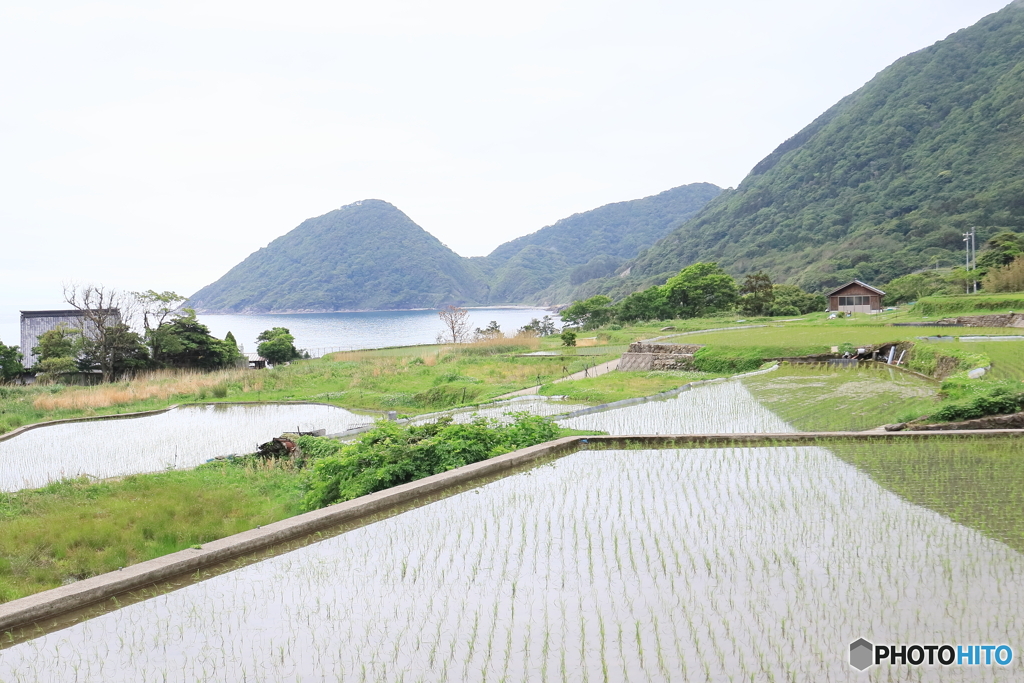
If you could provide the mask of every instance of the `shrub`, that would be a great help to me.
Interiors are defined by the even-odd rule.
[[[992,415],[1013,413],[1019,411],[1024,403],[1024,394],[1014,393],[1003,387],[998,387],[985,394],[977,396],[969,400],[949,404],[934,413],[930,418],[935,421],[944,422],[974,419]]]
[[[352,444],[345,444],[323,437],[300,437],[299,444],[304,454],[315,461],[307,483],[307,491],[304,504],[307,509],[316,509],[470,464],[520,448],[551,440],[558,436],[559,429],[550,419],[517,412],[511,424],[503,425],[497,421],[480,418],[469,424],[453,424],[450,418],[444,418],[434,423],[420,426],[403,426],[393,422],[381,421]]]
[[[718,374],[731,374],[756,370],[764,361],[759,349],[738,347],[713,347],[707,346],[698,350],[694,355],[694,367],[703,372]]]

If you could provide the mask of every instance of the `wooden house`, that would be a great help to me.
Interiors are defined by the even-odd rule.
[[[882,310],[882,302],[885,292],[857,280],[855,280],[831,291],[827,294],[829,311],[836,312],[876,313]]]

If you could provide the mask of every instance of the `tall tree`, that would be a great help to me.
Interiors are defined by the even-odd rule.
[[[101,372],[104,383],[115,380],[117,367],[123,367],[127,361],[134,365],[139,356],[138,346],[142,339],[130,330],[126,322],[131,320],[138,305],[134,297],[101,285],[86,285],[64,284],[64,301],[79,312],[79,325],[85,339],[89,358]]]
[[[23,355],[19,350],[18,345],[6,346],[0,340],[0,381],[9,381],[19,376],[24,370],[22,365]]]
[[[449,305],[438,312],[444,330],[437,335],[437,342],[444,344],[448,343],[455,344],[462,343],[468,340],[470,328],[469,313],[465,308]]]
[[[288,329],[283,327],[276,327],[261,333],[257,338],[257,353],[273,365],[278,365],[299,358],[300,354],[294,345],[294,338]]]
[[[732,308],[738,298],[738,290],[735,280],[714,262],[699,262],[683,268],[676,276],[669,279],[662,288],[668,303],[675,311],[678,316],[684,318],[698,317]]]
[[[762,271],[747,275],[739,291],[741,295],[738,302],[740,309],[744,315],[753,316],[760,316],[767,315],[771,309],[774,299],[773,283],[769,275]]]
[[[211,335],[208,327],[198,321],[194,309],[186,308],[150,332],[151,343],[154,349],[154,360],[161,365],[178,368],[191,368],[209,370],[232,366],[239,357],[237,346],[231,341],[217,339]]]

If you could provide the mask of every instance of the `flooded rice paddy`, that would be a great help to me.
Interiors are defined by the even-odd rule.
[[[31,430],[0,443],[0,491],[13,491],[44,486],[51,481],[85,475],[100,479],[172,468],[193,467],[217,456],[255,451],[257,445],[287,431],[321,429],[338,432],[373,420],[337,407],[308,404],[264,404],[260,405],[213,405],[184,407],[153,416],[60,424]]]
[[[559,424],[564,427],[582,430],[601,430],[613,435],[631,435],[741,433],[782,433],[797,431],[758,402],[739,380],[700,384],[669,399],[652,401],[560,420]]]
[[[879,666],[860,674],[847,665],[848,643],[861,636],[875,642],[1024,643],[1024,555],[930,510],[910,504],[820,446],[695,449],[584,451],[350,532],[1,650],[0,681],[633,681],[846,681],[903,679],[906,670]],[[1016,664],[1005,667],[926,667],[919,671],[927,680],[1015,680]]]

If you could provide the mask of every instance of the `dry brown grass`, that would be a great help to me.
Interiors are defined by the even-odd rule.
[[[33,403],[37,409],[50,411],[59,410],[84,410],[97,409],[155,399],[167,401],[176,396],[192,395],[211,390],[218,385],[229,383],[240,383],[258,389],[259,380],[247,369],[230,369],[207,373],[203,372],[161,370],[127,381],[90,387],[69,388],[59,393],[40,396]]]
[[[533,332],[521,332],[514,336],[497,335],[492,337],[483,338],[472,342],[446,346],[442,351],[457,353],[461,351],[474,352],[500,352],[513,347],[519,350],[536,350],[540,348],[540,338]]]

